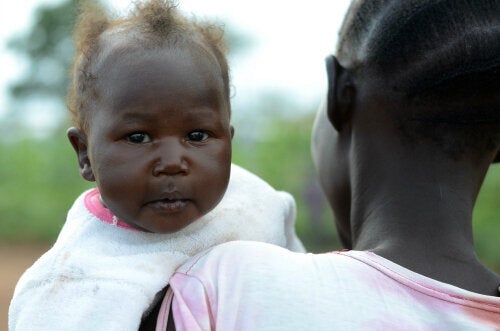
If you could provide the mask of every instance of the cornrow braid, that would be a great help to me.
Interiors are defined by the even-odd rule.
[[[382,87],[400,93],[406,97],[407,101],[420,106],[421,111],[407,114],[402,109],[398,124],[403,136],[414,142],[426,137],[432,139],[454,158],[459,157],[467,150],[474,150],[479,153],[497,147],[500,141],[500,105],[498,101],[500,80],[500,0],[353,0],[340,30],[336,55],[342,66],[355,73],[365,71],[378,78]]]
[[[500,0],[494,0],[377,0],[356,0],[352,3],[340,32],[336,56],[343,65],[354,70],[362,66],[371,68],[384,75],[392,81],[394,86],[402,86],[407,93],[412,94],[431,88],[456,77],[475,72],[489,71],[500,66]]]

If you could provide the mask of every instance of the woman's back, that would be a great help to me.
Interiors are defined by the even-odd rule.
[[[471,292],[422,276],[370,252],[354,251],[335,252],[322,254],[297,254],[275,246],[251,242],[233,242],[218,246],[210,251],[194,258],[180,269],[170,281],[175,294],[173,308],[177,330],[219,329],[224,330],[393,330],[401,329],[412,330],[449,329],[454,330],[493,330],[500,325],[500,299]],[[227,263],[240,260],[246,263]]]

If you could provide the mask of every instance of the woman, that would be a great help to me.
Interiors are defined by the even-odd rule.
[[[180,268],[170,281],[173,295],[172,314],[178,330],[322,330],[405,329],[494,330],[500,327],[499,275],[485,267],[475,254],[472,232],[472,213],[475,201],[488,168],[500,153],[500,0],[448,0],[362,0],[352,2],[341,29],[336,55],[327,58],[328,92],[326,105],[319,110],[313,136],[313,154],[322,187],[333,209],[338,232],[347,251],[324,254],[296,254],[271,245],[249,242],[227,243],[199,255]],[[159,320],[165,324],[169,300],[165,300]]]

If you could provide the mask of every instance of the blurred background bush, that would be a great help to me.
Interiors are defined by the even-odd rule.
[[[68,78],[67,73],[73,52],[71,36],[76,1],[63,1],[51,6],[42,6],[36,12],[32,28],[25,34],[11,38],[9,48],[29,61],[25,75],[11,85],[9,109],[0,119],[0,155],[0,241],[9,243],[53,242],[63,224],[68,210],[76,197],[84,190],[92,186],[79,176],[75,155],[65,136],[65,131],[69,124],[65,113],[64,100]],[[236,132],[234,140],[234,162],[256,173],[278,189],[290,192],[296,199],[298,207],[297,231],[308,249],[315,252],[332,250],[341,248],[336,237],[331,213],[317,184],[309,149],[310,135],[316,103],[306,105],[293,101],[288,95],[277,92],[269,91],[259,95],[258,100],[247,106],[241,104],[233,108]],[[479,256],[492,268],[500,273],[500,260],[498,238],[500,231],[500,164],[491,167],[478,201],[474,216],[475,240]],[[234,63],[243,52],[252,45],[251,38],[229,26],[227,30],[232,51],[230,60]],[[36,129],[39,122],[48,123],[43,130]]]

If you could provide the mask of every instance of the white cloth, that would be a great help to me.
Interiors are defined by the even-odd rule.
[[[473,293],[420,275],[370,252],[356,251],[337,252],[322,254],[300,254],[287,251],[279,247],[261,243],[240,241],[220,245],[191,259],[178,269],[170,281],[170,286],[173,291],[172,313],[178,331],[216,330],[220,331],[321,330],[464,330],[500,330],[500,298]],[[164,324],[166,314],[160,310],[159,325]]]
[[[9,311],[9,327],[10,331],[35,330],[137,330],[143,314],[152,304],[156,294],[164,288],[176,268],[189,257],[216,244],[238,239],[263,241],[303,252],[303,247],[295,233],[295,202],[289,194],[275,190],[260,178],[233,164],[229,186],[222,201],[213,211],[175,234],[154,234],[120,228],[103,222],[90,213],[83,204],[84,194],[78,198],[70,210],[65,224],[54,246],[28,269],[18,282]]]

